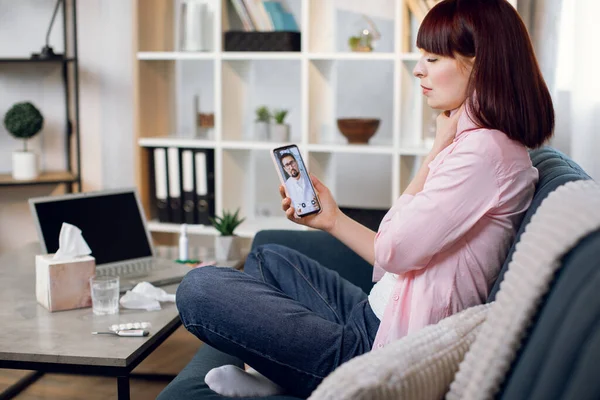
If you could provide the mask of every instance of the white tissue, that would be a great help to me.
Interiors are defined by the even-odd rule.
[[[144,309],[148,311],[161,310],[160,302],[164,302],[168,301],[173,302],[175,301],[175,294],[169,294],[162,289],[158,288],[147,282],[140,282],[131,290],[126,292],[120,299],[120,305],[125,308],[134,309]]]
[[[59,248],[56,252],[53,257],[54,260],[67,260],[91,254],[91,250],[81,234],[81,230],[77,227],[68,223],[63,223],[59,236]]]

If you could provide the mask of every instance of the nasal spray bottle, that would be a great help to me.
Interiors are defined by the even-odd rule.
[[[185,261],[189,260],[189,251],[188,253],[189,244],[187,234],[187,224],[182,224],[180,228],[179,247],[179,260],[181,261]]]

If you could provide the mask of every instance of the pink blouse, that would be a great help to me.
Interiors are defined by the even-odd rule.
[[[385,271],[399,275],[386,306],[373,349],[384,347],[388,343],[471,306],[485,302],[490,289],[498,275],[523,215],[531,203],[538,178],[538,171],[532,166],[526,147],[508,138],[502,131],[478,128],[464,112],[458,121],[457,134],[453,142],[435,157],[429,164],[429,171],[423,190],[415,195],[401,195],[383,219],[376,235],[375,248],[374,281],[380,280]]]

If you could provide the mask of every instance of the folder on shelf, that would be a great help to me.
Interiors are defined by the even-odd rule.
[[[183,222],[181,199],[181,188],[180,169],[179,148],[172,147],[167,150],[167,168],[169,195],[170,222],[179,224]]]
[[[273,27],[275,31],[298,31],[298,27],[294,18],[292,14],[284,10],[281,4],[277,1],[264,1],[263,5],[272,23]]]
[[[166,149],[162,148],[155,148],[153,151],[154,179],[155,195],[155,204],[158,220],[161,222],[170,222],[169,211],[168,189],[167,180],[167,166]]]
[[[212,150],[197,150],[194,156],[195,176],[196,210],[196,217],[197,223],[205,225],[211,225],[209,217],[214,217],[215,213],[214,178],[214,154]]]
[[[234,7],[238,16],[241,21],[245,31],[251,31],[255,30],[255,27],[250,16],[246,7],[242,0],[231,0]]]
[[[262,0],[243,0],[244,4],[249,15],[256,30],[263,31],[272,31],[273,27],[262,4]]]
[[[181,155],[182,169],[182,199],[183,221],[188,224],[197,224],[196,213],[196,205],[194,185],[194,178],[193,151],[188,149],[182,151]]]

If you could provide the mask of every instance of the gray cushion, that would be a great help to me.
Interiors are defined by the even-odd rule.
[[[556,275],[550,291],[546,297],[529,333],[522,343],[521,350],[506,378],[500,398],[509,400],[578,399],[600,399],[600,382],[597,365],[600,354],[600,297],[597,292],[600,287],[600,230],[585,237],[579,244],[563,257],[563,265]]]
[[[533,200],[528,210],[524,216],[514,242],[509,252],[497,279],[488,297],[488,303],[494,300],[500,284],[502,280],[514,253],[516,244],[519,240],[526,226],[542,201],[554,190],[558,187],[570,181],[574,181],[584,179],[591,179],[579,166],[562,153],[557,150],[550,147],[545,147],[530,151],[530,156],[534,167],[538,168],[539,174],[539,179]]]

